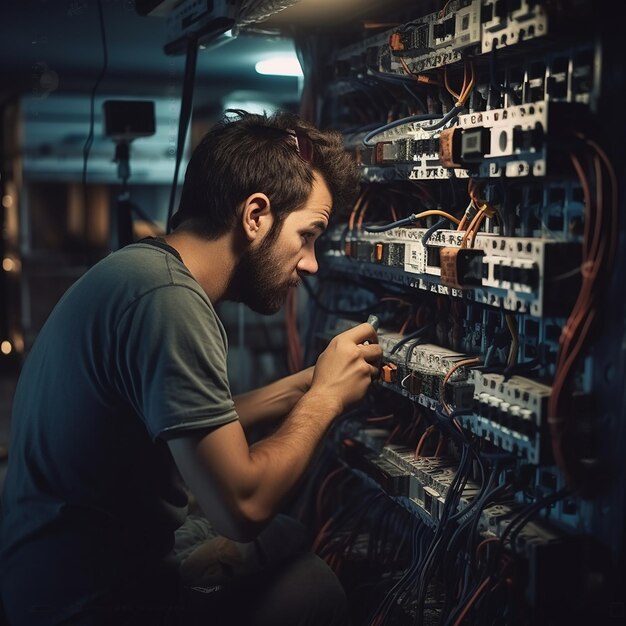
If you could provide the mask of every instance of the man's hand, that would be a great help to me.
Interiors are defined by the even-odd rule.
[[[201,509],[221,534],[240,542],[249,542],[278,511],[307,468],[324,434],[335,418],[364,396],[373,379],[378,376],[382,354],[373,325],[364,323],[334,337],[318,359],[309,391],[301,394],[308,384],[309,371],[294,375],[247,396],[245,403],[251,415],[269,414],[290,404],[297,397],[295,404],[287,416],[273,433],[250,446],[245,436],[241,421],[237,420],[198,434],[171,438],[167,443],[184,480],[196,497]],[[271,411],[254,410],[252,404],[263,398],[270,398]]]
[[[313,375],[310,393],[324,395],[326,399],[334,402],[338,408],[337,414],[344,412],[348,407],[363,398],[373,380],[378,377],[383,352],[378,344],[376,332],[371,324],[363,323],[334,337],[324,351],[318,358]]]

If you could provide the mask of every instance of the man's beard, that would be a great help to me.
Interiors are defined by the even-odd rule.
[[[270,232],[261,243],[257,249],[248,248],[241,257],[236,267],[231,281],[229,290],[232,294],[232,299],[242,302],[258,313],[268,315],[278,312],[285,302],[290,289],[296,287],[300,281],[288,278],[277,283],[277,276],[282,272],[281,261],[274,252],[273,248],[277,238],[277,233]]]

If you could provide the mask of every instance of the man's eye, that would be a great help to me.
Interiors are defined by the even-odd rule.
[[[305,232],[307,233],[302,233],[301,236],[303,240],[304,243],[308,243],[310,241],[315,238],[315,234],[311,232]]]

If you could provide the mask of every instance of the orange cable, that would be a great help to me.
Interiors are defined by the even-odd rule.
[[[453,626],[460,626],[460,625],[467,614],[480,595],[491,581],[491,576],[488,576],[479,586],[474,593],[465,606],[463,610],[455,621]]]
[[[444,448],[444,444],[446,440],[445,436],[441,431],[439,435],[439,439],[434,455],[435,457],[439,457]]]
[[[377,422],[386,421],[396,416],[393,412],[389,414],[384,416],[378,416],[366,418],[366,422],[370,423]]]
[[[452,407],[445,401],[444,396],[445,386],[449,381],[451,377],[456,371],[462,367],[472,365],[476,365],[481,363],[481,359],[478,357],[471,357],[473,358],[464,359],[456,362],[447,372],[444,377],[440,386],[440,400],[444,408],[448,414],[452,414]]]
[[[431,425],[426,428],[426,429],[420,438],[416,447],[414,455],[415,460],[421,456],[421,451],[427,439],[435,430],[435,426]]]
[[[568,479],[570,478],[562,444],[565,429],[564,424],[567,420],[567,410],[561,415],[560,401],[571,370],[578,358],[590,331],[596,312],[594,305],[594,287],[598,274],[612,260],[617,242],[618,208],[617,197],[617,183],[612,166],[605,152],[594,142],[587,140],[581,135],[576,134],[586,141],[587,145],[594,151],[593,163],[596,182],[595,215],[592,220],[592,200],[589,182],[578,158],[574,154],[569,155],[583,190],[585,213],[583,239],[583,257],[581,266],[582,284],[578,297],[561,334],[559,351],[549,404],[549,422],[552,438],[552,447],[556,462]],[[608,207],[611,230],[609,234],[608,253],[606,240],[603,236],[604,190],[603,164],[607,171],[609,178],[608,184],[611,192]]]
[[[316,499],[316,512],[318,520],[321,519],[322,511],[322,501],[324,493],[328,485],[332,478],[333,478],[343,471],[347,471],[347,468],[340,466],[328,474],[320,486]]]

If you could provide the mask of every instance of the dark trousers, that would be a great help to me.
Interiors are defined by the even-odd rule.
[[[242,582],[207,594],[191,589],[186,592],[186,612],[193,617],[188,623],[184,621],[179,626],[233,626],[345,626],[349,625],[347,603],[343,589],[333,573],[321,559],[312,553],[305,553],[254,575]]]
[[[66,623],[75,626],[349,626],[347,602],[343,589],[325,562],[312,553],[304,553],[235,583],[212,587],[184,588],[177,599],[171,598],[170,590],[164,589],[160,598],[138,594],[127,600],[117,600],[88,610]]]
[[[280,515],[255,541],[248,544],[236,544],[237,552],[242,558],[232,558],[227,550],[212,548],[223,544],[199,517],[179,532],[179,556],[183,563],[193,561],[197,580],[188,575],[151,581],[148,585],[140,584],[123,598],[116,598],[91,608],[66,624],[78,626],[350,626],[348,603],[344,590],[336,576],[323,560],[309,550],[302,528],[293,520]]]

